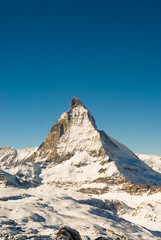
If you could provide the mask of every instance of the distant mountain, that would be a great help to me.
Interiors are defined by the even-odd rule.
[[[15,150],[14,148],[8,147],[2,147],[4,148],[0,148],[0,165],[2,166],[6,166],[10,165],[9,166],[13,165],[18,164],[25,161],[25,159],[29,158],[37,149],[37,147],[32,148],[32,147],[25,148],[23,149]]]

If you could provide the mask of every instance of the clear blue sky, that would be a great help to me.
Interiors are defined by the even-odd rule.
[[[29,146],[38,146],[46,137],[51,127],[62,113],[69,109],[70,100],[74,96],[79,97],[95,117],[98,128],[106,131],[109,135],[127,145],[132,151],[137,152],[161,155],[161,13],[161,0],[109,0],[99,1],[91,0],[71,1],[63,0],[57,1],[53,0],[49,1],[36,0],[18,1],[7,1],[1,1],[0,8],[0,147],[9,146],[16,148],[21,148]]]

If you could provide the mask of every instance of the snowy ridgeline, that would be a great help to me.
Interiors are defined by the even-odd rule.
[[[37,147],[31,148],[33,147],[30,147],[22,149],[17,150],[13,148],[9,147],[3,147],[5,148],[0,148],[0,165],[3,166],[7,166],[7,165],[11,166],[12,164],[15,165],[17,163],[21,163],[22,159],[24,163],[24,160],[31,156],[37,149]]]

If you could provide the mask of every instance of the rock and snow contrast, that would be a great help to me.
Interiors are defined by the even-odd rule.
[[[99,238],[113,240],[120,239],[133,240],[146,239],[144,240],[156,239],[161,240],[161,157],[153,155],[134,154],[124,145],[115,140],[104,132],[97,129],[94,118],[82,102],[74,96],[71,102],[69,110],[61,115],[57,122],[51,129],[45,141],[37,148],[29,148],[20,150],[16,150],[12,148],[0,148],[0,239],[94,239]]]

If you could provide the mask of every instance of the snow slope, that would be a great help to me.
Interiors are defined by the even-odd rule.
[[[158,210],[160,214],[161,204],[160,200],[161,194],[159,193],[153,196],[153,201],[151,196],[131,196],[125,193],[120,195],[118,193],[99,196],[92,197],[70,190],[65,190],[49,185],[44,184],[36,188],[31,188],[26,190],[22,189],[0,187],[1,196],[0,199],[0,211],[1,215],[0,219],[1,233],[3,237],[5,233],[20,240],[20,237],[25,237],[22,239],[54,239],[59,228],[64,225],[68,225],[73,228],[77,229],[80,233],[83,239],[94,239],[100,236],[109,237],[113,240],[120,236],[120,239],[129,239],[138,240],[143,239],[147,240],[157,239],[161,239],[161,231],[160,233],[161,222],[160,215],[158,217]],[[153,212],[150,211],[151,207],[154,208]],[[152,217],[147,217],[150,213]]]
[[[55,239],[57,233],[59,228],[66,225],[78,230],[83,239],[94,239],[101,236],[107,237],[110,239],[131,239],[136,240],[143,239],[147,240],[156,239],[161,239],[161,193],[151,194],[145,193],[142,195],[130,195],[126,191],[118,192],[118,189],[113,188],[107,193],[102,194],[90,193],[82,193],[77,191],[82,182],[84,188],[85,187],[96,189],[104,187],[104,184],[95,182],[91,183],[98,173],[101,167],[97,161],[93,161],[93,158],[85,152],[77,154],[69,160],[57,165],[49,164],[45,167],[42,164],[42,168],[38,163],[33,163],[33,166],[28,163],[8,167],[7,171],[14,175],[15,173],[22,171],[26,179],[31,177],[29,171],[35,164],[40,167],[39,176],[41,181],[38,187],[7,187],[2,184],[0,186],[0,224],[1,230],[0,235],[0,239],[6,239],[5,236],[14,236],[14,239]],[[115,175],[116,171],[116,167],[113,162],[109,162],[108,174]],[[61,177],[66,181],[65,185],[60,187],[58,181]],[[73,185],[69,184],[70,187],[67,186],[67,180],[73,182]],[[88,177],[89,183],[84,182]]]
[[[152,168],[154,170],[160,173],[161,173],[161,156],[153,155],[142,154],[136,153],[136,154],[139,158],[141,160],[146,164]]]

